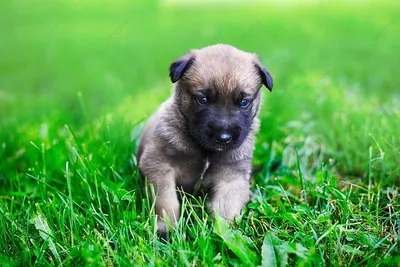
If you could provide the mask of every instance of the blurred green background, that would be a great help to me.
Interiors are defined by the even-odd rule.
[[[275,140],[282,146],[288,145],[284,141],[290,132],[296,131],[304,137],[314,134],[319,140],[318,148],[324,147],[326,157],[333,157],[344,175],[365,176],[370,144],[376,147],[375,138],[386,154],[387,167],[383,172],[393,171],[399,163],[399,114],[398,71],[400,42],[398,18],[400,14],[399,4],[395,1],[375,2],[352,1],[348,2],[314,1],[303,3],[299,1],[283,2],[247,2],[231,1],[219,3],[195,1],[3,1],[0,5],[0,133],[1,141],[12,140],[7,151],[3,147],[2,158],[27,147],[27,143],[37,137],[42,123],[54,130],[67,124],[75,130],[109,114],[133,124],[148,116],[170,94],[171,86],[168,77],[168,64],[190,49],[217,43],[228,43],[244,50],[257,53],[275,79],[274,91],[265,95],[266,102],[262,113],[263,125],[260,139],[270,144]],[[374,151],[372,157],[379,156],[379,151]],[[298,129],[290,129],[293,121]],[[389,175],[392,183],[395,177]]]

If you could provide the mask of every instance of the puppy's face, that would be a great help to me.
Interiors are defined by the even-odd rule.
[[[216,45],[192,51],[173,63],[170,68],[171,81],[176,82],[174,99],[180,112],[186,120],[190,136],[203,148],[210,151],[224,151],[234,149],[240,146],[249,134],[253,119],[258,113],[260,102],[260,88],[262,83],[270,90],[272,90],[272,79],[270,75],[261,64],[256,56],[227,45]]]

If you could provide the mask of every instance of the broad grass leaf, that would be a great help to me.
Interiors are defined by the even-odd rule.
[[[386,239],[382,240],[381,240],[375,235],[371,233],[367,233],[359,231],[361,232],[357,233],[358,237],[358,244],[361,244],[366,245],[370,248],[373,249],[378,246],[382,244],[386,244],[387,245],[388,243]]]
[[[341,249],[346,252],[350,254],[359,255],[363,255],[364,253],[364,252],[358,249],[348,245],[343,245]]]
[[[56,259],[60,262],[61,262],[60,257],[57,251],[55,244],[52,239],[52,232],[49,226],[46,218],[43,214],[39,213],[37,213],[33,220],[35,227],[39,232],[39,234],[42,238],[43,240],[48,241],[49,248],[52,253]]]
[[[222,218],[217,213],[215,217],[214,231],[217,235],[221,237],[230,250],[242,261],[243,265],[248,266],[256,266],[258,263],[258,258],[256,254],[251,250],[252,243],[251,239],[245,236],[238,230],[231,228],[227,222]]]
[[[262,255],[261,266],[266,267],[272,267],[283,266],[287,265],[288,261],[288,255],[286,247],[281,240],[271,233],[269,233],[271,232],[267,233],[264,239],[262,247]]]
[[[318,224],[319,224],[330,221],[331,219],[331,214],[327,212],[325,212],[323,213],[318,215],[317,219],[316,220]]]
[[[294,254],[303,259],[306,260],[309,252],[310,251],[301,244],[300,243],[284,242],[283,244],[287,253],[290,254]]]

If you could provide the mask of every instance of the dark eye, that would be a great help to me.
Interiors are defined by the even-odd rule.
[[[198,103],[202,105],[206,105],[208,102],[208,101],[207,97],[203,96],[199,97],[196,99]]]
[[[247,99],[242,99],[239,104],[241,108],[245,109],[246,108],[250,105],[250,101]]]

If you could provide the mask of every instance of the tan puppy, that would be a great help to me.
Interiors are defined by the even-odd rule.
[[[263,83],[271,92],[273,85],[272,77],[263,66],[256,55],[244,52],[228,45],[218,44],[197,50],[193,50],[170,65],[170,76],[175,88],[173,96],[161,105],[159,109],[150,119],[143,133],[138,150],[139,167],[142,173],[154,187],[156,191],[155,207],[158,218],[158,231],[167,232],[165,221],[166,217],[174,224],[179,217],[180,207],[176,189],[181,188],[188,192],[192,192],[198,180],[203,178],[203,187],[211,193],[210,207],[213,214],[217,212],[226,219],[233,219],[247,202],[250,194],[249,182],[252,169],[251,165],[254,147],[254,135],[259,126],[258,114],[261,96],[260,88]]]

